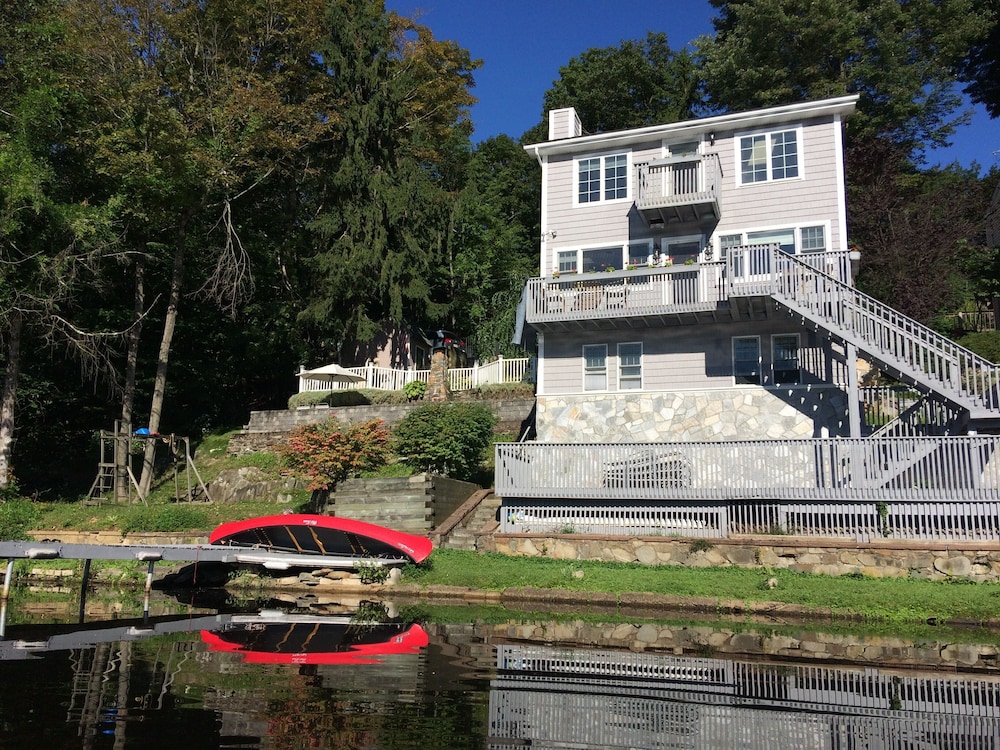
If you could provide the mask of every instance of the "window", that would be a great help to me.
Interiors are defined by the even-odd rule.
[[[749,184],[777,180],[794,178],[799,176],[798,130],[787,130],[770,133],[749,135],[739,138],[740,184]]]
[[[626,343],[618,345],[619,375],[619,390],[642,389],[642,343]]]
[[[760,361],[760,344],[758,336],[751,337],[739,337],[733,339],[733,371],[736,384],[752,384],[757,385],[761,384]]]
[[[584,391],[607,390],[607,345],[585,345],[583,349],[584,369]]]
[[[582,159],[577,162],[578,186],[578,202],[582,204],[628,198],[628,154],[616,154],[607,156]]]
[[[772,364],[774,383],[778,385],[798,384],[800,380],[799,353],[799,338],[797,334],[772,336]]]
[[[667,254],[671,261],[675,265],[683,265],[687,260],[697,261],[701,249],[702,239],[700,236],[696,238],[684,237],[686,238],[673,238],[664,240]]]
[[[721,235],[719,238],[720,260],[724,260],[729,256],[729,252],[731,249],[741,247],[743,244],[743,239],[742,234]]]
[[[559,251],[557,257],[557,270],[561,273],[573,273],[577,271],[577,251],[574,250],[570,251]]]
[[[622,260],[622,247],[605,248],[584,249],[583,256],[582,272],[588,272],[593,271],[602,272],[611,268],[619,270],[623,267]]]
[[[649,242],[640,242],[636,243],[630,243],[628,249],[628,265],[645,266],[649,261],[649,257],[652,252]]]
[[[803,252],[822,252],[826,251],[825,230],[824,226],[813,226],[811,227],[803,227],[801,230],[801,247]]]
[[[747,233],[747,245],[777,244],[784,253],[795,254],[795,233],[794,229],[779,229],[775,230],[756,232],[751,232]]]

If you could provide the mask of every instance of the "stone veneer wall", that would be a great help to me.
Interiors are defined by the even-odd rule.
[[[700,540],[653,537],[604,537],[588,535],[495,534],[478,539],[478,548],[494,550],[503,554],[571,560],[586,560],[695,567],[738,567],[769,569],[784,569],[813,574],[835,575],[856,574],[877,578],[904,577],[933,579],[960,578],[981,582],[1000,582],[1000,545],[996,542],[909,542],[904,545],[890,542],[873,542],[860,547],[855,542],[796,538],[757,537],[734,540]]]
[[[695,441],[789,439],[819,437],[825,427],[830,437],[849,435],[847,394],[838,388],[797,386],[782,389],[736,388],[698,391],[607,393],[538,396],[537,401],[537,420],[538,440],[547,442],[658,442],[668,438],[672,441]]]

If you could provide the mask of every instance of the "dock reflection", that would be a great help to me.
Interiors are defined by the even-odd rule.
[[[491,682],[490,707],[491,750],[566,743],[575,748],[746,748],[917,749],[960,748],[994,749],[1000,746],[1000,676],[977,676],[799,664],[754,663],[723,659],[551,647],[519,644],[497,647],[497,677]]]

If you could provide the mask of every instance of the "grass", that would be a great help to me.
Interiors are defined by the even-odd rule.
[[[736,568],[689,568],[681,566],[650,567],[639,565],[517,557],[439,549],[422,566],[408,566],[403,580],[424,586],[437,585],[461,586],[491,591],[525,587],[618,593],[646,592],[686,598],[706,598],[720,602],[778,602],[802,606],[810,612],[855,620],[897,623],[960,621],[982,622],[1000,617],[1000,584],[983,584],[905,579],[883,579],[810,575],[781,570]],[[778,580],[773,590],[765,585],[770,577]]]

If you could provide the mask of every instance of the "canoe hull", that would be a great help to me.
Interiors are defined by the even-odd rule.
[[[283,514],[221,524],[209,537],[210,544],[260,548],[306,554],[397,559],[404,556],[417,564],[428,558],[433,546],[430,539],[365,522],[333,516],[306,514]]]

